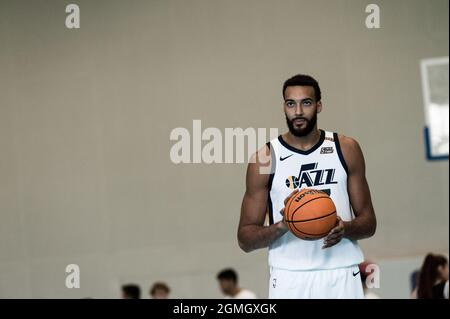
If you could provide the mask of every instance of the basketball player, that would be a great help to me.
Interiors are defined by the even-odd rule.
[[[318,82],[308,75],[296,75],[285,82],[283,86],[284,110],[289,131],[268,143],[254,155],[248,166],[246,181],[246,191],[243,199],[238,234],[239,246],[246,252],[269,246],[269,263],[270,269],[269,298],[364,298],[358,264],[365,259],[356,241],[373,236],[376,229],[376,220],[369,189],[365,174],[365,161],[359,145],[353,138],[318,129],[316,115],[322,111],[321,94]],[[284,207],[288,199],[302,188],[310,188],[322,190],[328,193],[334,202],[338,217],[337,224],[324,239],[314,240],[301,240],[289,232],[284,220]],[[265,225],[265,218],[267,209],[269,213],[269,225]],[[270,164],[270,173],[266,172]],[[271,157],[270,163],[265,159]]]

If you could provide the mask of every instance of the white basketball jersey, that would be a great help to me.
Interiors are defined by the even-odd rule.
[[[337,214],[343,221],[349,221],[354,218],[347,190],[347,167],[342,154],[336,133],[321,131],[320,141],[308,151],[299,150],[287,144],[281,136],[267,143],[271,150],[272,163],[276,163],[269,180],[269,195],[268,200],[270,225],[279,221],[282,217],[279,212],[284,206],[284,199],[295,189],[311,188],[321,190],[328,193],[336,206]],[[269,246],[269,265],[276,268],[292,270],[312,270],[341,268],[361,263],[363,259],[363,254],[356,241],[344,238],[336,245],[322,250],[324,240],[301,240],[288,231]]]

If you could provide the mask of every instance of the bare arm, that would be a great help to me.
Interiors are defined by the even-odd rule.
[[[355,219],[349,222],[344,222],[344,236],[350,239],[355,240],[371,237],[375,234],[376,228],[376,218],[372,202],[369,188],[365,174],[365,160],[361,149],[358,143],[353,139],[346,137],[340,137],[341,145],[344,158],[348,166],[348,174],[347,187],[351,205],[355,215]]]
[[[376,218],[371,199],[369,187],[365,175],[365,163],[363,154],[359,145],[354,139],[343,136],[339,136],[343,156],[348,168],[347,188],[350,201],[355,217],[352,221],[343,221],[339,219],[338,226],[334,228],[326,238],[324,244],[323,248],[331,247],[336,244],[344,237],[353,240],[357,240],[373,236],[376,230]]]
[[[255,154],[248,166],[246,178],[246,191],[242,202],[240,220],[238,228],[238,242],[241,249],[247,252],[257,249],[267,247],[274,241],[280,237],[288,231],[287,227],[283,220],[269,226],[264,226],[264,222],[267,208],[268,194],[268,184],[270,175],[265,173],[260,173],[261,163],[261,158],[270,158],[268,147],[265,146]]]

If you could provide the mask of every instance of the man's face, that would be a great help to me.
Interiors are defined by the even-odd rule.
[[[164,289],[162,289],[156,288],[152,296],[153,299],[168,299],[168,292]]]
[[[219,282],[220,288],[223,294],[227,295],[231,295],[232,292],[235,285],[235,284],[232,280],[226,279],[220,279]]]
[[[449,280],[449,267],[448,263],[446,264],[438,267],[438,272],[442,280],[445,281]]]
[[[288,127],[292,134],[298,137],[306,136],[315,128],[317,120],[317,113],[320,113],[322,106],[320,101],[316,103],[314,89],[312,86],[290,86],[286,88],[284,96],[285,97],[284,110]]]

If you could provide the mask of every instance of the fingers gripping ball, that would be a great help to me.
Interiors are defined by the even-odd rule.
[[[290,231],[296,236],[302,239],[309,240],[313,240],[325,237],[337,223],[337,217],[336,208],[330,196],[323,191],[311,189],[304,189],[292,196],[286,204],[285,213],[285,221]]]

